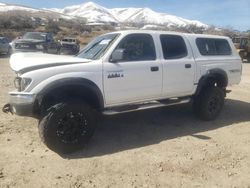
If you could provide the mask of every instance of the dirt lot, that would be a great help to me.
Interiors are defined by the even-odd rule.
[[[240,85],[232,87],[233,92],[228,95],[224,109],[221,115],[216,121],[204,122],[196,119],[193,115],[189,105],[185,105],[167,108],[127,114],[113,117],[104,118],[90,143],[83,151],[67,156],[61,156],[47,149],[40,141],[37,129],[37,123],[35,119],[19,117],[0,113],[0,187],[120,187],[215,187],[250,187],[250,64],[244,64],[243,78]],[[13,81],[14,75],[9,67],[7,58],[0,58],[0,104],[1,108],[7,101],[7,92],[13,89]]]

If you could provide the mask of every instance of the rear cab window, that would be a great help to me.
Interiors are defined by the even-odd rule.
[[[197,38],[196,40],[196,44],[201,55],[206,56],[224,55],[230,55],[232,54],[232,50],[227,40],[226,39],[222,39],[206,38]]]
[[[164,58],[165,59],[180,59],[186,57],[188,54],[187,48],[184,40],[183,37],[182,37],[178,35],[168,35],[162,34],[164,35],[160,35],[160,39],[163,52]]]

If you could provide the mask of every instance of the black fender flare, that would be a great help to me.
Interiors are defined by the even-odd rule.
[[[209,70],[208,70],[207,74],[202,76],[199,81],[197,85],[198,85],[196,91],[195,95],[199,95],[199,94],[203,88],[203,87],[207,85],[207,83],[212,79],[216,79],[219,75],[222,78],[221,87],[226,88],[228,84],[228,77],[226,71],[223,70],[218,68],[213,69]]]
[[[54,81],[50,83],[39,92],[37,96],[38,101],[42,101],[40,100],[48,93],[49,93],[54,90],[63,87],[72,86],[83,87],[86,89],[87,89],[93,93],[97,99],[101,109],[104,108],[104,100],[103,95],[99,87],[93,82],[89,80],[84,78],[74,77],[68,77],[70,78],[65,78]]]

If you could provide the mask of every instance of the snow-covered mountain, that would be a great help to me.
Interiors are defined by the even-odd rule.
[[[59,9],[56,10],[42,9],[35,8],[23,6],[22,5],[18,5],[2,3],[0,1],[0,14],[3,13],[11,12],[11,13],[15,12],[15,13],[19,12],[18,13],[17,15],[21,15],[25,13],[27,15],[33,16],[33,15],[38,17],[45,18],[59,18],[70,19],[75,18],[69,15],[66,15],[59,12]]]
[[[40,10],[38,9],[32,8],[18,5],[14,5],[2,3],[0,3],[0,12],[5,12],[12,11],[16,10],[21,11],[38,12]]]
[[[200,27],[207,27],[207,25],[195,20],[189,20],[169,14],[156,12],[148,8],[120,8],[108,9],[97,4],[92,2],[88,2],[83,4],[66,7],[62,9],[49,9],[51,10],[59,12],[67,15],[83,17],[87,18],[88,22],[103,22],[126,23],[132,23],[153,24],[158,25],[175,26],[179,26],[196,25]]]
[[[199,27],[208,27],[208,25],[195,20],[190,20],[179,17],[165,13],[159,13],[152,10],[148,8],[119,8],[109,9],[92,2],[88,2],[83,4],[66,7],[62,9],[55,8],[49,9],[43,8],[45,9],[40,9],[23,6],[0,3],[0,12],[17,11],[23,11],[34,14],[44,15],[53,14],[53,16],[65,18],[70,19],[80,17],[86,18],[89,23],[100,23],[98,22],[107,23],[115,23],[119,24],[136,23],[141,25],[145,25],[172,26],[180,26],[195,25]]]
[[[60,10],[59,12],[64,14],[73,16],[84,17],[88,19],[88,22],[118,22],[112,14],[110,10],[103,7],[94,3],[90,2],[80,5],[70,6]]]
[[[206,26],[208,26],[198,21],[190,20],[175,16],[164,13],[159,13],[152,10],[148,8],[114,8],[116,9],[111,9],[111,11],[116,18],[121,22],[134,23],[140,23],[149,24],[164,25],[171,26],[175,25],[180,26],[184,26],[193,24],[199,26],[199,27]]]

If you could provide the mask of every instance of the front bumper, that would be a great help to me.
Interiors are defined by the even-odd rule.
[[[20,116],[27,116],[32,117],[34,116],[33,111],[34,113],[34,105],[36,96],[34,94],[21,92],[10,92],[9,95],[9,103],[4,106],[2,110],[2,111],[6,113],[10,112],[10,113],[19,115]]]

